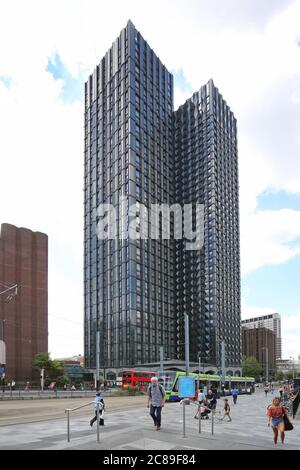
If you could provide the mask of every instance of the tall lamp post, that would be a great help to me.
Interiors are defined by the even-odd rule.
[[[0,297],[6,295],[6,299],[5,300],[6,302],[10,302],[18,293],[18,284],[16,284],[12,286],[8,286],[0,282],[0,285],[3,290],[0,291]],[[2,323],[2,338],[3,348],[2,348],[4,352],[3,351],[4,358],[3,356],[4,361],[3,363],[4,369],[5,371],[6,359],[5,343],[4,328],[4,324],[5,320],[3,320]],[[3,393],[5,390],[5,372],[3,372],[2,375],[2,387]]]
[[[295,361],[294,357],[291,357],[290,355],[289,360],[290,358],[293,362],[293,381],[294,383],[295,375]]]
[[[262,347],[262,349],[266,351],[266,383],[270,382],[269,381],[269,369],[268,354],[268,347]]]
[[[12,286],[4,286],[4,290],[0,292],[0,296],[7,294],[7,296],[6,300],[9,301],[13,299],[18,293],[18,284],[16,284]]]

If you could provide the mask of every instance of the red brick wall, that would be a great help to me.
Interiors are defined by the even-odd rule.
[[[261,366],[265,369],[266,367],[266,349],[263,348],[268,348],[268,366],[270,371],[275,371],[276,362],[275,357],[276,359],[276,338],[275,333],[268,329],[259,327],[260,328],[242,328],[242,354],[248,357],[255,356]]]
[[[19,284],[19,294],[10,302],[6,302],[4,296],[0,296],[0,319],[5,320],[6,364],[6,375],[7,379],[24,380],[33,378],[32,361],[36,353],[48,351],[48,237],[44,234],[6,224],[2,224],[0,238],[0,281],[8,285]]]

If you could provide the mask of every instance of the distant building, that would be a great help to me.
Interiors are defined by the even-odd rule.
[[[298,359],[294,358],[285,359],[277,360],[276,365],[278,373],[279,372],[287,373],[288,372],[292,372],[294,371],[296,376],[299,376],[300,372],[300,355],[298,355]]]
[[[56,359],[64,363],[70,363],[74,362],[79,364],[79,365],[83,367],[84,365],[84,356],[79,354],[78,356],[74,356],[65,358],[62,358]]]
[[[255,356],[261,366],[263,369],[265,377],[267,370],[267,364],[269,373],[274,373],[276,368],[276,338],[275,333],[270,330],[266,328],[260,327],[248,328],[242,327],[242,347],[243,355],[248,357]]]
[[[276,360],[281,359],[282,357],[282,349],[281,326],[281,316],[277,313],[273,313],[275,314],[266,315],[253,318],[244,320],[242,320],[242,328],[257,328],[259,327],[266,328],[274,332],[276,337]]]
[[[48,351],[48,235],[7,224],[2,224],[0,234],[0,293],[7,286],[18,285],[18,295],[11,299],[4,295],[0,295],[0,347],[4,361],[6,378],[18,381],[27,379],[31,380],[34,376],[32,369],[33,358],[38,353]]]

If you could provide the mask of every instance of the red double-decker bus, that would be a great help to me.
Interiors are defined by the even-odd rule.
[[[134,386],[139,388],[143,390],[146,390],[150,382],[152,377],[156,376],[158,374],[155,372],[144,371],[128,370],[123,370],[122,373],[122,388],[123,390],[127,388],[129,386]]]

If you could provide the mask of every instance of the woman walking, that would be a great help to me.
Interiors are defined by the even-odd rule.
[[[268,405],[267,411],[267,415],[269,419],[268,426],[272,425],[274,445],[277,445],[278,438],[278,434],[280,431],[281,444],[284,445],[285,431],[284,416],[287,416],[287,412],[280,402],[280,397],[273,398],[272,405]]]

